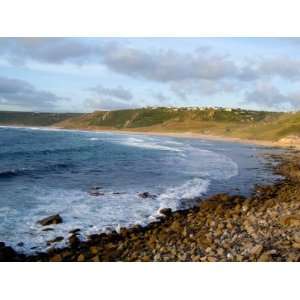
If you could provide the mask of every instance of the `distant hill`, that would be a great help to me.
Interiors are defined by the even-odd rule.
[[[98,111],[91,113],[84,114],[68,113],[50,113],[16,112],[0,111],[0,125],[37,126],[52,126],[71,129],[125,130],[129,131],[152,132],[162,132],[195,133],[218,136],[271,141],[286,141],[288,144],[292,140],[300,144],[300,112],[288,113],[219,108],[172,108],[161,107],[157,108],[146,108],[125,110],[109,111]]]
[[[56,123],[61,122],[69,118],[77,117],[83,114],[71,113],[46,113],[24,112],[2,111],[0,111],[0,125],[5,125],[28,126],[50,126]]]
[[[187,132],[238,138],[276,141],[287,136],[300,136],[300,113],[291,113],[273,112],[218,108],[147,108],[127,110],[109,111],[99,111],[66,120],[57,124],[58,126],[66,128],[97,129],[101,129],[105,130],[112,129],[152,132]]]

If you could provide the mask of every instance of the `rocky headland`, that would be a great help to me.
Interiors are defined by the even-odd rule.
[[[145,227],[137,226],[127,229],[122,227],[119,232],[114,232],[89,236],[87,241],[80,241],[78,237],[79,229],[73,230],[68,238],[68,247],[61,249],[52,248],[46,253],[40,253],[29,256],[16,253],[12,248],[0,242],[0,261],[49,261],[54,262],[69,261],[78,262],[91,261],[95,262],[106,261],[142,261],[146,262],[159,261],[183,261],[206,262],[231,261],[300,261],[300,153],[296,151],[289,151],[282,155],[272,155],[271,159],[278,161],[274,171],[284,177],[272,185],[256,187],[252,195],[246,198],[239,195],[220,194],[204,199],[199,199],[198,205],[188,210],[173,212],[168,209],[163,209],[159,219]]]

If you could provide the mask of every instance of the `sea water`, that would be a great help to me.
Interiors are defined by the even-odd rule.
[[[207,140],[144,135],[75,131],[40,128],[24,128],[0,127],[0,239],[20,252],[46,251],[47,241],[59,236],[67,237],[70,230],[80,228],[81,240],[93,233],[105,232],[122,227],[129,227],[135,224],[145,225],[154,221],[160,208],[170,207],[173,211],[193,206],[199,199],[215,193],[223,192],[247,195],[252,191],[254,185],[271,182],[277,179],[265,163],[263,154],[274,150],[252,145]],[[63,219],[63,223],[50,226],[51,231],[43,231],[44,227],[36,223],[39,219],[59,213]],[[102,195],[94,196],[89,193],[95,186]],[[147,191],[152,197],[142,198],[139,194]],[[55,246],[60,247],[65,245],[65,239]]]

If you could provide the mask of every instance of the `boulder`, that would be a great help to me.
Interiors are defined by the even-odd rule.
[[[259,257],[263,249],[263,246],[261,245],[256,245],[250,249],[250,254],[255,256],[258,257]]]
[[[53,256],[50,258],[51,263],[52,262],[61,262],[62,260],[62,258],[60,254],[57,254]]]
[[[5,245],[5,244],[1,242],[0,247],[0,262],[9,262],[17,260],[17,253],[10,247]]]
[[[77,247],[79,245],[80,241],[76,234],[72,234],[69,238],[68,240],[71,247]]]
[[[63,221],[60,215],[59,214],[55,214],[55,215],[50,216],[46,218],[39,220],[37,223],[43,226],[45,226],[55,224],[59,224],[63,222]]]
[[[166,216],[170,216],[172,214],[172,210],[169,208],[163,208],[159,210],[159,214],[165,215]]]
[[[102,192],[97,191],[99,190],[93,190],[88,192],[90,196],[96,196],[94,197],[102,196],[105,194]]]
[[[78,262],[84,262],[85,260],[85,255],[84,254],[80,254],[77,259]]]
[[[281,217],[280,222],[282,225],[289,226],[300,226],[300,215],[289,215]]]
[[[53,231],[55,229],[51,228],[46,228],[42,229],[42,231]]]
[[[149,198],[153,199],[157,197],[157,196],[152,194],[148,192],[141,192],[143,193],[139,193],[138,196],[145,199],[148,198]]]
[[[50,245],[54,243],[62,241],[64,238],[61,236],[59,236],[51,240],[47,241],[47,245]]]
[[[81,229],[78,228],[74,229],[68,232],[71,234],[76,234],[80,232],[80,230]]]

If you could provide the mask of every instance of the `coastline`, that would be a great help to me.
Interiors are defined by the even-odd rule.
[[[73,229],[68,238],[68,247],[60,249],[52,248],[47,252],[29,256],[20,254],[0,243],[0,260],[5,261],[50,261],[54,262],[69,261],[83,262],[88,261],[194,261],[203,262],[226,261],[300,261],[300,238],[299,234],[300,222],[300,152],[295,151],[288,151],[284,154],[272,155],[271,159],[280,162],[273,171],[284,177],[280,181],[270,185],[257,187],[251,196],[246,198],[239,195],[218,194],[205,199],[200,199],[197,205],[187,210],[171,212],[168,208],[161,211],[161,217],[155,222],[143,227],[137,225],[130,228],[120,228],[119,232],[104,233],[90,235],[87,241],[80,241],[77,236],[78,231]]]
[[[33,126],[11,125],[1,125],[0,128],[23,128],[49,130],[57,129],[58,130],[75,131],[92,132],[96,132],[103,133],[108,132],[122,134],[133,134],[137,135],[158,136],[163,136],[180,138],[199,139],[218,141],[229,142],[254,145],[267,147],[272,148],[284,148],[295,149],[300,150],[300,141],[288,139],[284,139],[281,141],[255,140],[257,139],[245,139],[234,137],[221,136],[204,134],[192,132],[180,132],[158,131],[136,130],[123,130],[111,128],[102,128],[100,129],[96,127],[81,127],[71,128],[55,126],[39,126]]]
[[[300,143],[291,141],[290,142],[276,141],[259,140],[251,139],[244,139],[232,137],[221,136],[204,134],[192,132],[176,132],[158,131],[128,130],[108,129],[104,129],[106,128],[101,129],[93,127],[85,128],[67,128],[54,126],[50,128],[73,130],[79,130],[97,132],[111,132],[121,134],[136,134],[154,136],[163,136],[180,138],[201,139],[219,141],[239,143],[246,144],[250,144],[267,147],[289,148],[300,149]]]

